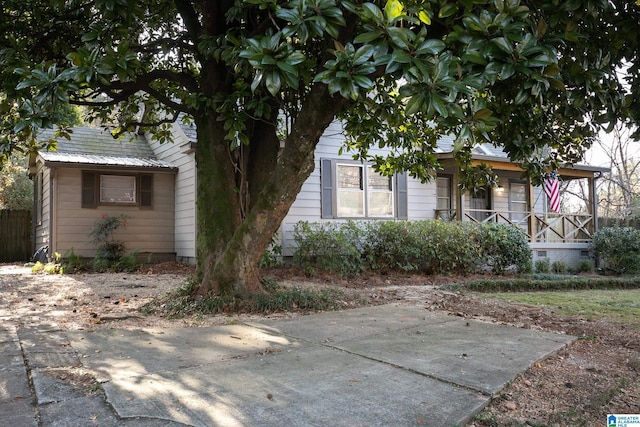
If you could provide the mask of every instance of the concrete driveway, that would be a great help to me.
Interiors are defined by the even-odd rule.
[[[43,426],[342,426],[462,426],[473,418],[503,386],[540,359],[571,342],[575,337],[463,319],[414,307],[391,304],[287,319],[202,328],[78,331],[59,331],[54,324],[19,330],[9,324],[0,326],[0,425]],[[75,366],[95,372],[106,395],[87,396],[50,374],[56,367]]]

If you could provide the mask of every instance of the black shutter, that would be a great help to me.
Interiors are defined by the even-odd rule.
[[[408,219],[408,193],[407,174],[405,171],[404,173],[398,174],[396,178],[396,188],[397,218],[400,219]]]
[[[333,201],[333,162],[329,159],[321,159],[321,168],[320,172],[321,176],[321,218],[334,218]]]
[[[99,175],[95,172],[90,172],[84,171],[82,172],[81,195],[81,207],[84,208],[94,209],[97,208],[98,196],[98,185],[97,183]]]
[[[153,207],[153,175],[142,174],[144,175],[140,175],[139,185],[140,201],[140,207]]]

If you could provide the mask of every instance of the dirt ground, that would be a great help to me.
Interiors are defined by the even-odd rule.
[[[283,284],[301,286],[338,286],[360,295],[364,304],[400,303],[421,306],[430,311],[444,311],[454,316],[539,330],[571,334],[579,337],[576,341],[532,367],[501,391],[469,427],[501,426],[605,426],[606,414],[640,414],[640,331],[604,320],[595,322],[575,317],[564,317],[548,309],[533,306],[509,304],[498,300],[446,291],[439,286],[457,280],[453,278],[414,276],[366,276],[348,280],[325,277],[308,278],[291,271],[275,271],[265,273]],[[192,271],[191,267],[173,263],[144,267],[136,274],[33,275],[25,267],[0,265],[0,317],[25,325],[50,323],[67,330],[94,330],[103,328],[194,327],[225,324],[268,316],[252,314],[224,314],[177,319],[144,315],[138,310],[141,306],[179,287]],[[274,313],[267,317],[290,317],[304,315],[300,313]]]

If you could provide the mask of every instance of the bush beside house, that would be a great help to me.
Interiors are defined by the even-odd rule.
[[[510,268],[520,272],[531,271],[532,255],[525,233],[517,227],[493,224],[479,224],[426,220],[422,221],[350,221],[342,223],[318,223],[300,222],[295,226],[294,239],[297,247],[294,253],[294,263],[308,270],[325,270],[345,276],[353,276],[365,271],[419,271],[429,274],[467,274],[481,270],[488,270],[501,274]]]
[[[629,227],[608,227],[601,229],[594,234],[591,243],[591,250],[604,264],[604,268],[618,274],[626,273],[628,274],[640,272],[640,230]]]

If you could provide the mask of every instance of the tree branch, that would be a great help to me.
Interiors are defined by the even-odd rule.
[[[147,128],[151,128],[163,125],[169,123],[174,123],[178,118],[178,113],[174,112],[172,115],[164,119],[160,119],[156,121],[151,122],[137,121],[130,121],[125,123],[118,132],[114,133],[113,136],[117,138],[125,133],[132,127],[137,126]]]
[[[129,82],[124,82],[120,81],[112,82],[107,86],[105,84],[105,89],[126,90],[143,90],[150,85],[150,83],[156,80],[168,80],[179,84],[191,92],[199,92],[199,87],[197,82],[190,74],[167,70],[157,69],[159,70],[154,70],[140,76],[134,80]]]

